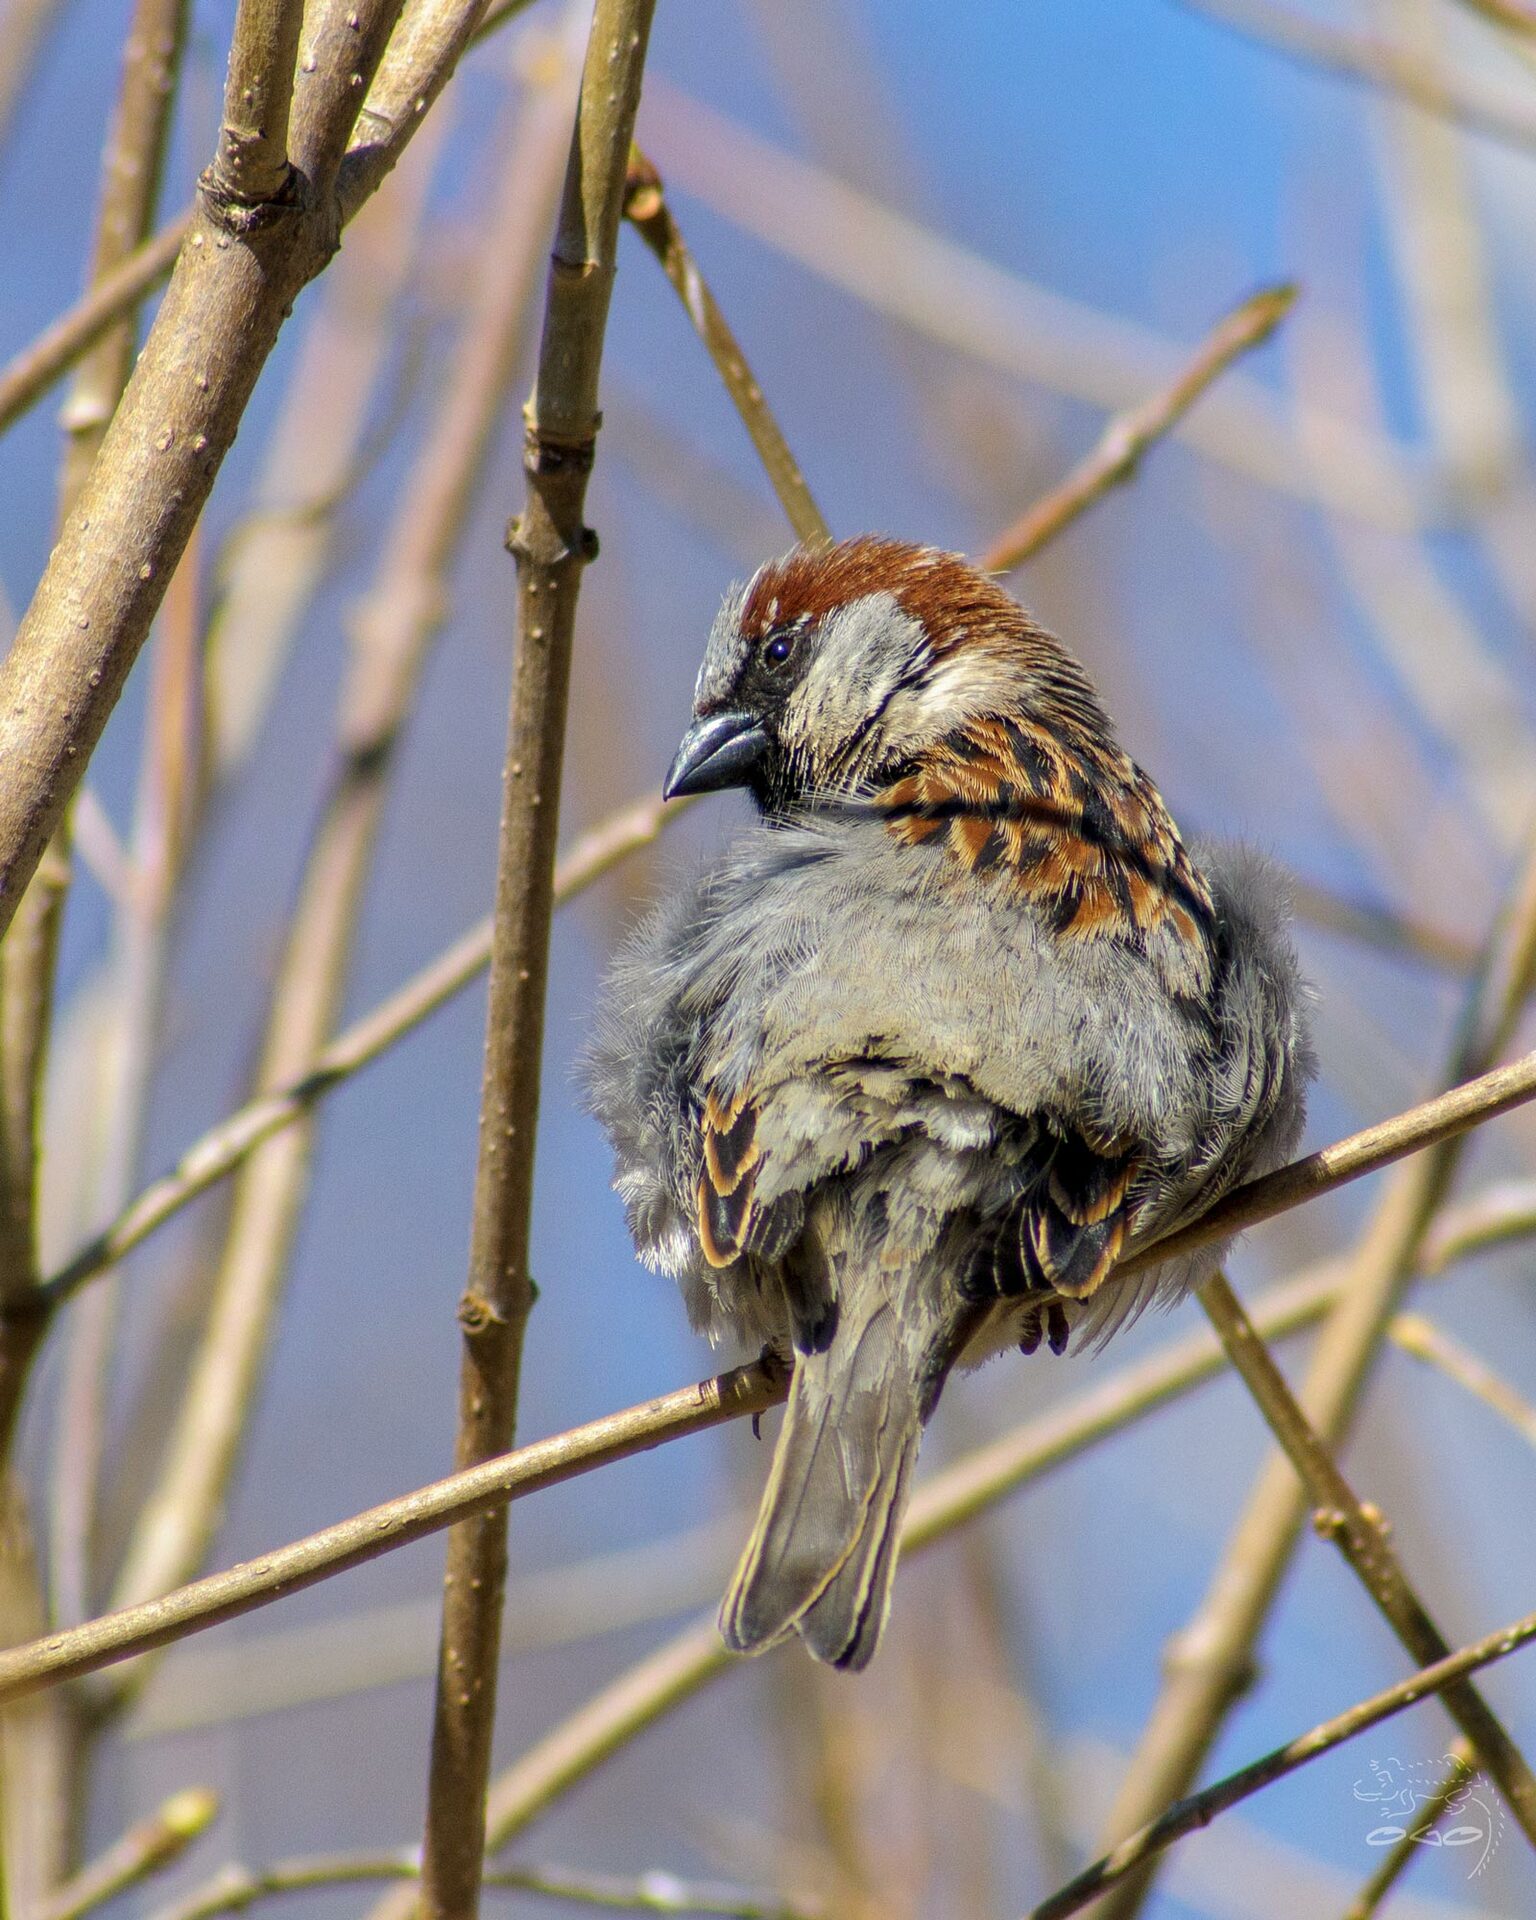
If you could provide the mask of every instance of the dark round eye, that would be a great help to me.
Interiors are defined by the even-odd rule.
[[[778,635],[769,640],[764,648],[764,658],[770,665],[781,666],[789,660],[794,650],[794,639],[786,635]]]

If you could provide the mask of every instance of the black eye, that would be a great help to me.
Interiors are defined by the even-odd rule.
[[[779,635],[770,639],[765,646],[763,652],[765,660],[772,666],[781,666],[789,660],[794,650],[794,639],[786,635]]]

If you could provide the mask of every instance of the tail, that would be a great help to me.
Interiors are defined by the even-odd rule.
[[[880,1288],[869,1288],[872,1300],[844,1297],[833,1338],[821,1352],[798,1354],[790,1398],[755,1528],[721,1607],[720,1629],[727,1646],[742,1654],[764,1650],[795,1629],[816,1658],[840,1668],[862,1669],[874,1655],[887,1617],[901,1527],[924,1422],[936,1401],[954,1347],[932,1340],[919,1337]]]

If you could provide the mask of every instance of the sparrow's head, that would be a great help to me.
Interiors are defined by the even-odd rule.
[[[957,555],[866,535],[832,547],[802,547],[759,570],[746,587],[729,594],[712,629],[695,690],[694,717],[666,779],[667,797],[746,785],[764,809],[777,814],[812,799],[865,793],[916,765],[925,753],[968,723],[986,716],[1019,716],[1108,737],[1108,724],[1082,669],[994,582]]]

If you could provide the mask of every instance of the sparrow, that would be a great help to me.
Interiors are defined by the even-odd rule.
[[[663,900],[611,966],[587,1063],[590,1104],[614,1145],[619,1191],[641,1260],[680,1281],[696,1328],[793,1359],[791,1391],[756,1524],[720,1610],[725,1643],[748,1654],[797,1633],[814,1656],[838,1668],[864,1668],[881,1639],[920,1436],[950,1372],[1005,1350],[1097,1343],[1153,1299],[1174,1300],[1214,1268],[1219,1246],[1118,1279],[1120,1256],[1194,1218],[1236,1182],[1283,1162],[1299,1137],[1311,1064],[1307,996],[1288,935],[1283,885],[1270,863],[1245,848],[1187,848],[1154,783],[1126,754],[1082,666],[990,578],[954,553],[868,536],[790,552],[728,595],[709,635],[689,726],[665,781],[667,797],[745,786],[759,817],[710,864]]]

